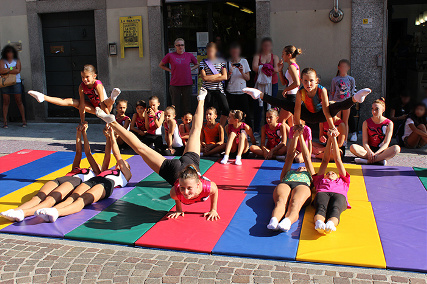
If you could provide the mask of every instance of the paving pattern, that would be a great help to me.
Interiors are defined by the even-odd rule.
[[[416,284],[427,283],[427,274],[383,270],[285,262],[217,256],[146,249],[121,246],[32,237],[0,234],[0,284],[25,283],[320,283],[359,283],[407,283]]]

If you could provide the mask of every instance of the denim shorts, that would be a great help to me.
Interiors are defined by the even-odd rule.
[[[21,83],[17,83],[14,85],[2,88],[0,88],[1,92],[1,94],[8,94],[12,95],[17,94],[22,94],[22,85]]]

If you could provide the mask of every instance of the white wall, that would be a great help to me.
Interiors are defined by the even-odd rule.
[[[339,1],[340,7],[344,12],[344,17],[342,21],[335,24],[329,20],[329,13],[333,6],[333,1],[307,0],[302,1],[284,0],[271,0],[271,36],[274,42],[274,52],[280,57],[284,46],[289,45],[293,45],[302,49],[303,53],[297,59],[300,68],[311,67],[315,69],[321,77],[321,84],[330,88],[331,79],[336,76],[338,61],[343,58],[350,59],[351,15],[351,0]],[[284,88],[279,86],[279,90]]]
[[[107,9],[108,41],[117,43],[118,52],[118,56],[111,56],[108,58],[110,69],[110,83],[112,87],[118,87],[125,91],[140,90],[151,90],[150,60],[149,51],[149,41],[148,22],[147,7],[132,7],[130,8],[121,8]],[[143,58],[139,57],[139,52],[137,48],[129,48],[125,49],[125,58],[121,58],[120,53],[120,41],[119,18],[123,16],[142,16],[143,36]]]
[[[22,42],[22,50],[19,54],[22,66],[21,76],[24,81],[26,91],[32,87],[31,76],[30,58],[29,49],[28,28],[26,12],[26,0],[1,0],[0,3],[1,8],[0,11],[0,48],[2,48],[10,42]]]

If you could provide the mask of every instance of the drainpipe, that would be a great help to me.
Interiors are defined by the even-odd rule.
[[[341,21],[343,18],[344,14],[342,10],[338,8],[340,7],[338,5],[339,0],[334,0],[334,6],[332,10],[331,10],[329,14],[329,18],[333,23],[337,23]]]

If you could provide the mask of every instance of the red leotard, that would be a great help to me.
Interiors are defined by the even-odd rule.
[[[383,142],[385,138],[387,127],[390,124],[391,120],[387,119],[385,119],[382,123],[378,124],[375,123],[372,119],[373,118],[369,118],[365,121],[367,122],[368,140],[368,145],[374,147],[380,147],[380,146]]]
[[[156,134],[156,130],[158,129],[155,124],[153,116],[149,116],[149,127],[147,131],[147,133],[152,134]],[[157,118],[158,119],[160,118],[162,111],[160,110],[156,112],[155,115]]]
[[[235,127],[231,124],[228,125],[228,133],[227,131],[228,137],[232,132],[236,133],[235,143],[237,144],[239,143],[239,139],[240,135],[245,129],[246,124],[245,123],[241,123],[241,125],[237,128],[233,128]]]
[[[267,123],[265,126],[265,134],[267,139],[267,143],[266,147],[270,150],[277,146],[277,145],[281,143],[282,134],[281,131],[281,123],[278,123],[276,127],[275,127],[272,131]]]
[[[136,116],[135,125],[139,130],[144,131],[146,131],[145,123],[145,119],[141,119],[137,113]]]
[[[103,83],[99,80],[96,80],[92,88],[90,88],[82,82],[80,86],[82,87],[84,94],[88,96],[89,100],[94,107],[99,107],[101,102],[100,99],[99,94],[97,94],[97,90],[96,89],[97,85],[101,84]]]
[[[115,120],[121,125],[124,126],[126,120],[131,118],[129,118],[129,117],[125,115],[125,116]]]
[[[175,182],[174,187],[176,196],[180,202],[186,205],[190,205],[195,203],[197,202],[201,202],[206,201],[209,197],[211,189],[211,181],[208,179],[202,176],[200,176],[200,180],[202,183],[202,191],[199,195],[199,196],[193,199],[186,199],[181,192],[180,189],[179,179]]]

